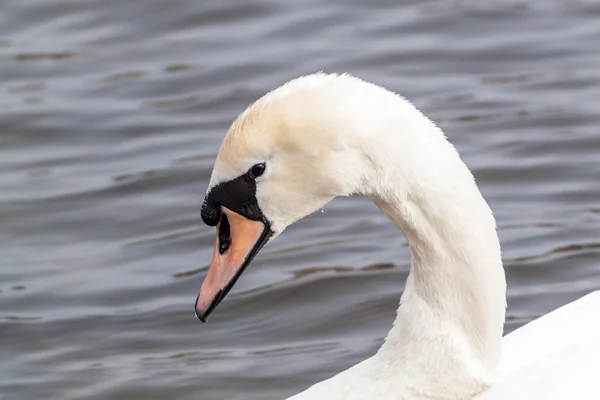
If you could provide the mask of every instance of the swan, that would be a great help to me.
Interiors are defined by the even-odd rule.
[[[440,129],[405,98],[383,88],[350,75],[316,73],[294,79],[257,100],[234,121],[220,147],[201,209],[203,223],[218,228],[213,257],[195,304],[195,315],[205,322],[263,246],[283,232],[287,226],[317,210],[337,196],[366,195],[399,228],[410,246],[412,263],[394,323],[377,354],[293,397],[289,400],[432,400],[555,399],[600,398],[600,292],[595,292],[545,316],[502,338],[506,304],[506,284],[495,220],[469,169]]]

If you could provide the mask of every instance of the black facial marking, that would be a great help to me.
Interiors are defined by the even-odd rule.
[[[246,173],[232,180],[218,184],[208,192],[201,207],[201,216],[204,223],[210,226],[216,226],[221,218],[220,206],[223,206],[251,220],[267,222],[258,205],[256,197],[256,182],[250,174]]]

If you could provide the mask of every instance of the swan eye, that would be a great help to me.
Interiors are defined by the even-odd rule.
[[[248,172],[248,176],[252,179],[254,179],[261,176],[264,172],[266,168],[266,167],[265,163],[259,163],[252,166]]]

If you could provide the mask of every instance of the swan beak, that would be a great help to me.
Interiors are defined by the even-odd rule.
[[[231,289],[244,270],[267,241],[271,234],[268,224],[262,221],[251,220],[221,205],[221,218],[217,228],[216,241],[212,260],[195,305],[195,314],[202,322],[206,322],[208,317]]]

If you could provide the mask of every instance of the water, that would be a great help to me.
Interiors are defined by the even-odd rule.
[[[497,217],[509,284],[507,332],[600,286],[600,162],[600,34],[598,1],[379,1],[217,1],[1,0],[0,29],[0,399],[280,399],[297,392],[373,354],[390,326],[409,266],[409,253],[403,238],[366,198],[338,199],[321,212],[296,224],[262,252],[206,326],[198,323],[191,310],[212,253],[213,230],[202,225],[198,210],[220,141],[234,117],[253,100],[292,77],[320,70],[350,72],[404,94],[441,125],[473,170]]]

